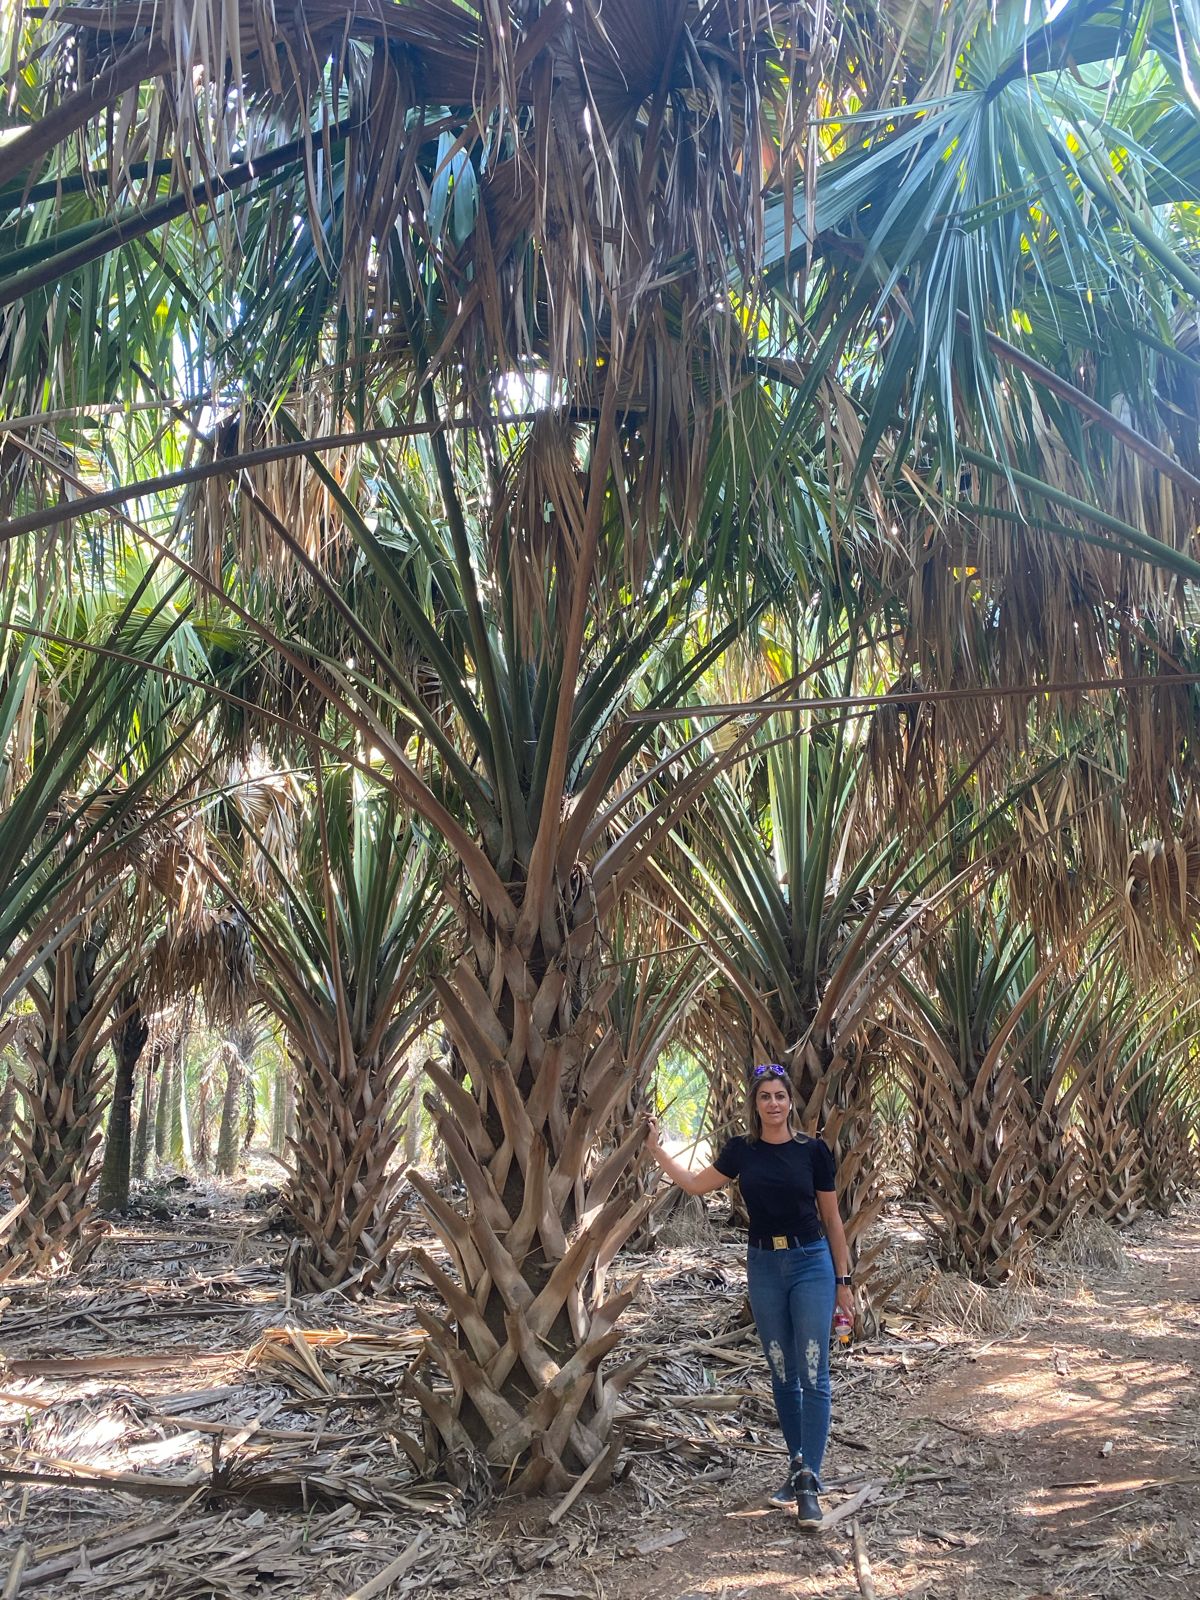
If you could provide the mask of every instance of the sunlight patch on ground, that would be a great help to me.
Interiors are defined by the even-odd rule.
[[[1092,1481],[1040,1488],[1019,1506],[1020,1514],[1040,1519],[1065,1515],[1075,1517],[1080,1511],[1098,1517],[1114,1513],[1120,1509],[1120,1497],[1138,1495],[1156,1483],[1156,1478],[1138,1475],[1116,1480],[1107,1480],[1102,1484]]]

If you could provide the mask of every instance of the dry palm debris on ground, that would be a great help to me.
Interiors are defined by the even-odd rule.
[[[9,1285],[0,1326],[0,1595],[316,1600],[421,1595],[688,1600],[801,1596],[968,1600],[1160,1596],[1166,1578],[1178,1594],[1200,1594],[1200,1283],[1200,1212],[1136,1224],[1115,1246],[1105,1230],[1085,1230],[1041,1272],[1050,1282],[987,1295],[931,1269],[911,1210],[895,1211],[886,1224],[899,1297],[912,1311],[890,1315],[885,1333],[837,1359],[835,1432],[827,1467],[831,1528],[819,1539],[800,1538],[787,1514],[764,1505],[783,1465],[761,1360],[743,1309],[741,1248],[732,1235],[629,1260],[647,1284],[629,1319],[628,1348],[650,1357],[631,1393],[620,1482],[602,1496],[508,1505],[419,1482],[410,1458],[417,1421],[397,1392],[420,1341],[406,1299],[423,1287],[402,1269],[388,1299],[356,1306],[335,1295],[288,1300],[284,1271],[288,1243],[269,1214],[246,1207],[246,1186],[179,1188],[115,1229],[86,1270],[50,1283]]]

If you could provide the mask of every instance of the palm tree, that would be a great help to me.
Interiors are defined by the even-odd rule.
[[[1001,1279],[1013,1270],[1031,1241],[1025,1225],[1031,1203],[1029,1149],[1022,1133],[1031,1119],[1023,1080],[1004,1050],[1030,999],[1049,974],[1039,969],[1032,982],[1022,985],[1023,965],[1033,940],[1025,929],[988,918],[989,907],[967,904],[952,918],[944,939],[925,952],[923,981],[905,976],[907,1028],[896,1036],[912,1075],[917,1112],[918,1180],[940,1219],[944,1256],[985,1280]]]
[[[97,1063],[108,1039],[109,1017],[125,976],[123,949],[113,958],[105,951],[109,930],[101,921],[92,931],[61,940],[28,987],[38,1011],[40,1027],[27,1045],[28,1080],[21,1080],[24,1116],[14,1139],[16,1157],[9,1174],[14,1204],[6,1220],[12,1225],[0,1277],[50,1267],[66,1259],[79,1260],[88,1245],[87,1225],[93,1210],[87,1198],[96,1174],[104,1084]]]
[[[1185,1014],[1181,1026],[1175,1025],[1150,1068],[1141,1073],[1130,1097],[1128,1112],[1140,1138],[1143,1158],[1142,1181],[1146,1204],[1160,1214],[1167,1214],[1200,1186],[1200,1161],[1198,1155],[1195,1061],[1188,1029],[1189,1017]]]
[[[3,822],[6,905],[0,934],[6,962],[1,1008],[23,983],[34,1001],[40,1022],[28,1042],[25,1109],[11,1176],[22,1212],[13,1235],[14,1264],[33,1267],[84,1252],[90,1236],[88,1192],[110,1083],[105,1052],[112,1043],[116,1069],[99,1205],[123,1206],[128,1193],[133,1072],[146,1037],[142,1006],[168,949],[175,982],[184,952],[204,940],[205,907],[189,899],[189,851],[178,820],[202,754],[203,678],[210,678],[204,649],[176,577],[114,537],[73,584],[52,565],[14,571],[1,650],[12,669],[4,684],[3,758],[12,800]]]
[[[1020,993],[1029,997],[1021,1012],[1009,1046],[1013,1066],[1023,1085],[1027,1124],[1010,1128],[1011,1137],[1027,1141],[1030,1195],[1024,1223],[1035,1240],[1056,1239],[1072,1219],[1087,1213],[1089,1202],[1076,1116],[1076,1101],[1088,1084],[1087,1054],[1105,992],[1106,965],[1100,951],[1083,949],[1072,961],[1050,960],[1055,973],[1049,985],[1037,982],[1043,961],[1033,940],[1025,946],[1016,981]]]
[[[446,918],[438,893],[436,856],[390,798],[348,771],[319,772],[311,812],[300,829],[291,860],[267,857],[268,893],[247,911],[260,952],[261,998],[284,1031],[296,1076],[297,1128],[286,1157],[292,1169],[284,1199],[302,1238],[293,1276],[302,1289],[372,1288],[386,1270],[390,1253],[404,1228],[402,1175],[395,1163],[403,1139],[403,1079],[410,1066],[409,1048],[430,1004],[429,971]]]
[[[887,488],[909,475],[914,499],[892,528],[899,548],[880,565],[881,580],[906,611],[905,652],[914,688],[952,692],[919,715],[937,724],[935,764],[991,747],[991,780],[1003,788],[1003,765],[1041,738],[1053,746],[1067,711],[1116,730],[1123,826],[1106,828],[1108,893],[1123,883],[1126,856],[1146,828],[1158,829],[1168,793],[1193,784],[1187,748],[1192,689],[1157,686],[1085,699],[1003,697],[1014,686],[1108,676],[1190,672],[1195,653],[1185,588],[1198,577],[1188,535],[1200,486],[1193,452],[1164,397],[1194,416],[1198,397],[1182,330],[1200,283],[1188,260],[1186,201],[1195,191],[1194,110],[1176,94],[1183,40],[1153,27],[1151,6],[1120,16],[1085,3],[1065,6],[1051,21],[1012,4],[981,14],[959,5],[915,21],[896,62],[916,67],[929,108],[883,120],[872,105],[829,132],[833,156],[820,173],[816,219],[825,341],[859,410],[863,452]],[[865,314],[874,318],[875,339],[857,343],[846,327]],[[1141,74],[1136,93],[1111,92],[1136,58]],[[1136,43],[1145,24],[1155,41],[1143,54]],[[779,249],[777,275],[793,265]]]
[[[226,1079],[221,1105],[216,1162],[216,1171],[223,1177],[234,1177],[240,1167],[243,1152],[254,1132],[250,1115],[245,1116],[249,1137],[244,1138],[242,1126],[245,1114],[254,1108],[253,1060],[268,1031],[260,1021],[242,1017],[230,1030],[222,1045]]]
[[[628,1295],[597,1301],[588,1280],[630,1221],[633,1148],[603,1177],[609,1198],[599,1205],[582,1179],[622,1091],[622,1060],[596,975],[604,927],[645,851],[699,784],[626,820],[611,798],[623,780],[636,799],[651,736],[618,720],[631,701],[653,710],[691,683],[735,635],[719,610],[752,606],[754,584],[728,587],[737,550],[759,547],[764,576],[775,577],[766,535],[794,527],[800,514],[790,481],[739,515],[731,491],[747,464],[736,448],[771,425],[771,401],[761,390],[726,383],[729,357],[746,339],[741,315],[710,326],[713,270],[723,282],[727,250],[745,248],[716,215],[717,240],[667,281],[640,292],[633,260],[696,246],[693,214],[664,171],[634,155],[644,134],[629,116],[627,79],[604,114],[618,147],[622,199],[581,172],[578,200],[587,213],[554,213],[554,227],[594,229],[632,204],[650,231],[608,263],[586,243],[579,268],[539,248],[536,213],[506,216],[501,235],[487,239],[483,225],[537,140],[494,169],[470,137],[467,163],[415,142],[414,182],[457,191],[446,228],[472,222],[460,260],[451,233],[419,225],[388,262],[397,355],[441,376],[415,389],[428,442],[414,441],[407,461],[378,460],[372,501],[359,506],[327,468],[313,468],[360,553],[350,602],[292,540],[288,547],[340,630],[322,639],[322,664],[355,662],[336,676],[336,713],[380,753],[380,776],[447,841],[457,866],[450,887],[465,954],[436,988],[465,1082],[442,1081],[441,1132],[474,1205],[468,1217],[424,1196],[461,1279],[433,1273],[457,1327],[430,1320],[430,1340],[455,1383],[451,1408],[426,1385],[413,1384],[451,1461],[480,1449],[523,1488],[562,1483],[601,1454],[616,1403],[594,1379]],[[254,316],[283,330],[319,290],[306,268],[261,299]],[[463,405],[486,439],[481,455],[452,443],[445,406]],[[756,119],[761,80],[725,82],[718,76],[703,92],[712,106],[734,91]],[[510,424],[494,417],[497,385],[534,399],[529,419]],[[534,297],[533,342],[489,308],[521,304],[525,283]],[[697,122],[689,105],[664,99],[655,117],[671,126],[671,148]],[[410,748],[369,696],[377,688],[410,719],[419,743]],[[576,44],[608,60],[611,46],[585,22],[567,24]],[[245,237],[273,249],[269,212],[257,208]],[[571,90],[554,89],[550,118],[579,119]],[[697,644],[690,621],[707,606],[716,620]],[[577,344],[583,325],[595,328],[596,354]],[[457,325],[452,366],[438,342]],[[438,490],[432,505],[422,490],[420,467]],[[492,43],[515,68],[510,37]]]
[[[1127,1099],[1148,1061],[1156,1060],[1163,1027],[1125,976],[1110,910],[1092,918],[1073,943],[1045,948],[1004,906],[1004,879],[982,901],[966,902],[902,985],[896,1041],[909,1073],[916,1123],[918,1192],[938,1213],[946,1257],[984,1279],[999,1280],[1013,1270],[1036,1240],[1056,1237],[1071,1219],[1097,1207],[1109,1219],[1121,1217],[1140,1184],[1137,1138],[1126,1114]]]
[[[130,982],[121,989],[114,1004],[117,1018],[113,1036],[114,1065],[110,1108],[106,1126],[102,1168],[99,1181],[98,1208],[104,1211],[122,1210],[128,1204],[133,1152],[133,1104],[136,1069],[150,1034],[150,1023],[143,1014],[135,987]]]
[[[1095,1212],[1105,1221],[1121,1226],[1135,1218],[1148,1203],[1168,1206],[1173,1196],[1171,1174],[1186,1175],[1189,1157],[1178,1141],[1186,1138],[1186,1077],[1179,1071],[1187,1049],[1186,1030],[1195,1005],[1183,1004],[1178,983],[1150,998],[1132,982],[1124,969],[1115,965],[1107,975],[1102,1015],[1086,1054],[1087,1075],[1078,1093],[1077,1116],[1082,1135],[1084,1176]]]
[[[5,1273],[55,1264],[85,1251],[106,1086],[101,1059],[112,1029],[124,1026],[129,1014],[113,1010],[128,982],[155,895],[175,888],[179,860],[178,839],[165,821],[155,792],[163,772],[178,760],[179,780],[187,785],[187,761],[179,755],[196,713],[176,697],[149,703],[138,693],[142,664],[170,645],[173,629],[163,619],[164,596],[152,597],[150,572],[116,600],[100,627],[99,659],[90,644],[53,630],[40,630],[10,604],[11,631],[2,644],[11,672],[4,684],[6,777],[13,793],[0,822],[0,880],[6,888],[0,926],[0,1012],[24,989],[32,999],[38,1020],[24,1043],[28,1071],[20,1081],[23,1110],[7,1172],[15,1203],[4,1220],[9,1245]],[[35,697],[18,743],[15,712],[41,673],[40,684],[54,683],[59,705]]]

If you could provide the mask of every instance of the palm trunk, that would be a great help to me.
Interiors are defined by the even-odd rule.
[[[402,1112],[394,1081],[403,1064],[356,1058],[352,1053],[334,1062],[303,1059],[296,1062],[297,1114],[289,1151],[293,1174],[284,1192],[284,1202],[303,1238],[294,1263],[296,1288],[307,1292],[351,1285],[362,1292],[378,1284],[405,1226],[402,1210],[403,1169],[394,1163],[402,1138]]]
[[[196,1085],[196,1111],[194,1121],[193,1155],[197,1171],[202,1174],[207,1173],[211,1162],[211,1124],[212,1120],[210,1108],[211,1088],[211,1063],[202,1066]]]
[[[421,1109],[414,1095],[408,1110],[403,1143],[404,1162],[407,1168],[413,1167],[419,1162],[421,1142]]]
[[[730,1138],[746,1131],[746,1086],[749,1069],[754,1063],[748,1060],[740,1060],[730,1052],[714,1061],[708,1075],[709,1089],[707,1113],[704,1123],[714,1157]],[[748,1214],[738,1184],[727,1190],[733,1222],[739,1227],[748,1227]],[[671,1210],[688,1209],[681,1198],[669,1203]],[[655,1212],[655,1226],[667,1208]]]
[[[296,1077],[293,1063],[289,1060],[280,1065],[285,1079],[284,1119],[284,1139],[281,1153],[290,1151],[295,1142],[297,1109],[296,1104]]]
[[[284,1154],[287,1138],[287,1116],[289,1096],[289,1080],[286,1061],[282,1059],[276,1063],[272,1084],[270,1146],[271,1152],[278,1157]]]
[[[170,1147],[171,1107],[173,1102],[174,1042],[167,1042],[158,1050],[159,1064],[154,1141],[156,1161],[161,1164],[169,1159]]]
[[[708,1071],[709,1093],[705,1127],[713,1152],[717,1153],[729,1139],[745,1130],[745,1108],[747,1073],[751,1064],[726,1056],[712,1063]]]
[[[98,1203],[102,1211],[122,1211],[128,1205],[130,1184],[132,1148],[132,1105],[136,1068],[150,1031],[133,992],[126,989],[117,1003],[123,1018],[114,1038],[115,1067],[112,1099],[107,1127]]]
[[[141,1182],[146,1178],[154,1119],[154,1089],[157,1076],[155,1068],[161,1054],[156,1048],[142,1078],[141,1096],[134,1140],[132,1163],[132,1177]]]
[[[216,1167],[218,1174],[226,1178],[235,1177],[238,1168],[240,1151],[240,1130],[241,1094],[243,1066],[240,1054],[231,1048],[227,1052],[226,1084],[222,1105]]]
[[[937,1147],[937,1099],[932,1080],[933,1069],[918,1057],[910,1060],[906,1057],[907,1082],[912,1111],[912,1144],[907,1191],[914,1199],[925,1200],[936,1180],[935,1158]]]
[[[6,1065],[3,1085],[0,1089],[0,1166],[6,1168],[10,1159],[10,1145],[16,1117],[17,1099],[16,1079],[11,1063]]]
[[[1144,1181],[1146,1158],[1142,1143],[1128,1116],[1128,1093],[1104,1070],[1100,1068],[1078,1096],[1078,1111],[1084,1142],[1085,1179],[1095,1210],[1105,1221],[1122,1226],[1135,1218],[1145,1205]]]
[[[913,1105],[904,1085],[901,1066],[895,1060],[880,1065],[874,1083],[874,1125],[882,1185],[890,1194],[901,1195],[909,1191],[914,1163],[915,1138]]]
[[[168,1117],[168,1155],[172,1164],[181,1171],[186,1169],[189,1164],[191,1140],[186,1100],[187,1093],[184,1038],[180,1036],[176,1039],[172,1053],[172,1063]]]
[[[1083,1175],[1079,1143],[1070,1127],[1066,1108],[1058,1095],[1048,1096],[1027,1130],[1030,1153],[1030,1202],[1025,1225],[1038,1240],[1057,1239],[1071,1219],[1086,1212],[1092,1203]]]
[[[109,999],[96,975],[107,932],[99,928],[88,936],[65,940],[45,966],[36,996],[41,1025],[26,1044],[29,1079],[19,1085],[28,1116],[14,1139],[14,1156],[8,1171],[13,1203],[5,1241],[7,1259],[0,1267],[0,1281],[16,1273],[46,1269],[83,1260],[95,1243],[88,1226],[95,1209],[87,1197],[96,1177],[104,1106],[105,1075],[99,1064]]]
[[[250,1150],[257,1130],[258,1112],[257,1098],[253,1074],[247,1066],[244,1072],[243,1081],[243,1130],[240,1154],[244,1155]]]
[[[1197,1184],[1197,1157],[1192,1128],[1183,1106],[1159,1092],[1155,1092],[1136,1122],[1143,1158],[1143,1187],[1147,1204],[1160,1215],[1166,1215],[1185,1200]]]
[[[969,1077],[930,1062],[929,1187],[923,1196],[938,1215],[943,1260],[978,1279],[997,1283],[1012,1273],[1033,1240],[1026,1223],[1031,1201],[1028,1132],[1030,1118],[1025,1087],[1009,1063],[973,1070]]]
[[[445,1025],[469,1075],[466,1086],[432,1062],[426,1067],[442,1099],[430,1105],[450,1159],[467,1191],[470,1205],[455,1209],[418,1173],[410,1178],[457,1269],[457,1283],[421,1251],[416,1254],[454,1323],[417,1311],[454,1393],[445,1397],[414,1376],[409,1385],[425,1412],[428,1445],[450,1474],[465,1474],[479,1451],[518,1494],[562,1487],[606,1452],[621,1393],[639,1362],[602,1375],[601,1362],[618,1340],[617,1320],[636,1292],[638,1283],[606,1296],[607,1265],[647,1212],[631,1179],[640,1136],[625,1136],[607,1158],[591,1168],[589,1159],[625,1088],[619,1040],[607,1016],[608,992],[591,977],[597,943],[594,904],[581,881],[569,903],[558,886],[549,894],[536,933],[523,941],[470,908],[462,908],[469,948],[450,981],[439,982]],[[602,1483],[616,1455],[610,1451],[592,1479]]]

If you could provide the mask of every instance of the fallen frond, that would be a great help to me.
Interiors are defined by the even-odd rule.
[[[912,1296],[909,1309],[925,1323],[948,1326],[960,1333],[986,1337],[1006,1336],[1027,1327],[1037,1317],[1038,1297],[1025,1274],[994,1287],[985,1287],[960,1274],[934,1268]]]

